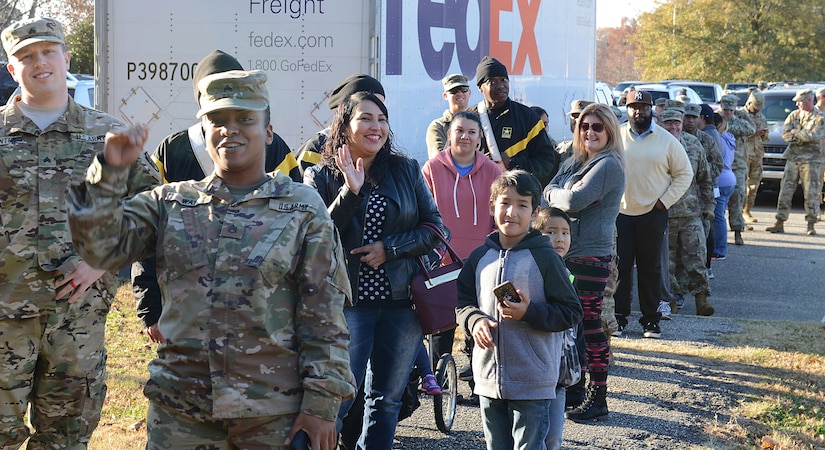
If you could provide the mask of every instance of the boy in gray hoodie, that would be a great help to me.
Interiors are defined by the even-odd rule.
[[[479,395],[486,443],[489,450],[502,448],[543,449],[549,425],[549,405],[555,394],[562,349],[562,332],[581,321],[582,311],[576,292],[569,280],[566,267],[547,239],[529,226],[538,211],[542,189],[537,179],[525,171],[507,171],[494,181],[491,190],[490,208],[498,230],[487,237],[485,243],[470,254],[458,279],[458,322],[465,334],[473,336],[476,346],[472,361],[475,384],[474,394]],[[511,281],[517,290],[518,299],[499,301],[492,291],[504,281]]]

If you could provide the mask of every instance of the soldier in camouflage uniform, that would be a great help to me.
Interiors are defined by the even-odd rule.
[[[668,211],[668,223],[670,288],[673,294],[682,296],[689,292],[695,296],[697,315],[711,316],[715,310],[708,301],[710,291],[705,263],[706,257],[706,237],[702,220],[713,218],[715,203],[713,195],[713,185],[704,149],[698,139],[690,134],[682,132],[682,114],[679,110],[667,109],[662,114],[660,124],[682,143],[690,161],[694,175],[692,183],[685,193]],[[676,305],[671,303],[671,310]]]
[[[825,115],[814,107],[813,92],[809,89],[804,89],[797,92],[793,99],[799,108],[791,112],[784,122],[782,137],[789,144],[784,153],[786,161],[777,207],[776,221],[773,226],[766,228],[766,232],[779,233],[784,232],[784,222],[788,219],[793,195],[799,181],[803,188],[808,235],[816,235],[814,225],[818,220],[822,179],[822,141],[825,136]]]
[[[18,448],[28,437],[28,449],[84,449],[100,419],[100,411],[106,394],[104,333],[106,317],[117,287],[115,275],[92,267],[77,254],[70,238],[65,194],[69,183],[81,180],[95,153],[102,149],[105,132],[120,125],[113,117],[75,103],[68,95],[66,79],[70,56],[65,47],[61,23],[51,19],[35,18],[13,23],[0,34],[4,48],[9,56],[9,72],[20,83],[21,93],[0,109],[0,253],[0,449]],[[159,174],[144,153],[144,158],[124,169],[123,192],[135,193],[159,183]],[[28,409],[33,432],[23,422]]]
[[[746,141],[748,137],[754,134],[756,130],[753,123],[744,111],[736,109],[738,97],[729,94],[722,97],[721,102],[721,114],[728,122],[728,131],[736,138],[736,144],[734,160],[732,164],[732,170],[736,178],[736,186],[728,204],[728,219],[730,228],[734,233],[734,245],[744,245],[742,234],[744,227],[743,209],[746,197],[746,183],[748,164],[747,145]]]
[[[571,102],[571,109],[569,112],[569,124],[571,132],[575,134],[576,126],[576,122],[581,112],[583,111],[585,107],[593,103],[592,101],[578,99]],[[573,142],[572,138],[561,142],[555,146],[556,150],[559,155],[559,161],[558,166],[560,167],[563,162],[573,154],[572,144]]]
[[[149,132],[139,125],[107,138],[104,154],[96,156],[83,184],[74,184],[69,192],[71,226],[77,249],[95,267],[115,268],[156,254],[159,284],[165,302],[158,327],[166,340],[149,366],[150,378],[143,391],[150,401],[147,423],[148,449],[237,448],[284,448],[297,431],[304,428],[314,448],[329,450],[335,446],[335,421],[342,399],[352,397],[354,390],[347,348],[349,336],[342,308],[352,297],[340,241],[323,201],[315,190],[279,173],[267,175],[264,170],[265,146],[274,136],[264,117],[268,102],[264,71],[229,71],[208,76],[199,81],[201,117],[209,154],[215,164],[215,172],[203,180],[169,183],[119,202],[125,187],[125,166],[134,161]]]
[[[747,191],[746,202],[743,211],[743,217],[747,222],[756,223],[757,219],[752,216],[750,211],[754,204],[756,196],[762,177],[764,150],[763,142],[768,141],[768,125],[765,116],[761,113],[764,103],[764,95],[758,90],[753,90],[750,94],[746,103],[744,109],[753,123],[756,131],[746,139],[748,156],[747,186]]]

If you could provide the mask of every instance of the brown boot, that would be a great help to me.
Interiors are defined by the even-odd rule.
[[[814,223],[812,222],[808,222],[807,227],[807,235],[814,236],[812,235],[816,235],[816,232],[814,228]]]
[[[734,231],[734,244],[737,245],[744,245],[744,242],[742,236],[742,231]]]
[[[743,216],[744,220],[750,223],[757,223],[758,221],[756,218],[751,215],[750,211],[750,207],[745,207],[743,210]]]
[[[784,233],[784,221],[777,219],[775,223],[771,226],[766,228],[766,231],[772,233]]]
[[[712,305],[708,301],[708,292],[700,292],[695,295],[695,299],[697,315],[704,316],[710,316],[714,314],[715,310]]]

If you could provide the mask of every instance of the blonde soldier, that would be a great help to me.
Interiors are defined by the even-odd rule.
[[[351,397],[354,391],[347,350],[349,337],[342,309],[351,296],[340,241],[323,201],[315,190],[280,173],[266,174],[263,165],[266,144],[273,138],[272,126],[264,119],[269,104],[263,71],[229,71],[206,76],[197,84],[202,96],[197,117],[201,118],[209,155],[215,164],[214,172],[202,180],[166,184],[122,201],[126,171],[149,132],[140,125],[107,137],[104,152],[96,156],[83,182],[80,176],[70,190],[70,222],[77,249],[95,267],[115,268],[156,254],[159,283],[165,302],[158,326],[166,340],[149,366],[150,378],[143,390],[150,403],[147,421],[148,449],[237,448],[285,448],[298,430],[305,430],[314,449],[332,450],[336,437],[334,421],[343,398]]]
[[[762,177],[764,149],[763,142],[768,141],[768,126],[766,118],[761,112],[764,105],[764,95],[758,90],[753,90],[750,94],[746,103],[744,109],[753,123],[756,131],[746,139],[748,155],[747,188],[746,202],[743,211],[743,217],[747,222],[756,223],[757,219],[752,216],[750,212],[755,202],[756,196]]]
[[[746,196],[746,181],[748,162],[746,138],[755,133],[756,129],[753,123],[745,112],[737,109],[738,97],[729,94],[722,97],[721,102],[721,114],[728,122],[728,131],[736,138],[736,144],[734,160],[732,164],[732,170],[736,178],[736,186],[728,204],[728,218],[730,229],[734,231],[734,245],[744,245],[742,234],[744,227],[743,209]]]
[[[100,411],[106,394],[104,333],[106,317],[117,288],[115,275],[92,267],[77,253],[69,234],[66,194],[69,183],[80,180],[97,152],[103,149],[104,134],[121,125],[110,115],[76,104],[67,93],[66,77],[71,55],[66,49],[61,23],[52,19],[34,18],[17,22],[4,29],[0,36],[9,60],[8,71],[20,85],[21,93],[0,109],[0,230],[0,333],[3,350],[0,359],[0,448],[17,448],[28,438],[28,449],[84,449],[100,419]],[[159,174],[145,153],[138,149],[133,163],[123,169],[121,194],[133,194],[159,183]],[[33,433],[24,421],[27,410]]]
[[[822,140],[825,135],[825,117],[822,112],[814,108],[813,91],[809,89],[804,89],[797,92],[793,99],[799,108],[791,112],[784,122],[782,138],[790,144],[784,154],[786,161],[777,207],[776,222],[765,230],[772,233],[784,233],[784,222],[788,219],[792,198],[798,182],[802,182],[808,235],[816,235],[814,225],[818,220],[820,192],[822,185]]]

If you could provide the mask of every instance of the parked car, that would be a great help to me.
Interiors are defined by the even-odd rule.
[[[613,92],[608,84],[600,81],[596,81],[594,91],[594,98],[595,102],[604,104],[609,105],[616,105],[613,97]]]
[[[686,86],[691,88],[698,94],[702,101],[701,103],[716,104],[720,102],[723,92],[722,88],[719,84],[687,80],[666,80],[661,82],[662,84]]]
[[[725,83],[724,90],[732,91],[741,90],[746,90],[751,87],[756,88],[758,87],[756,83]]]
[[[765,95],[765,102],[762,111],[768,121],[769,140],[764,142],[763,173],[760,190],[779,191],[781,179],[784,172],[785,158],[783,154],[789,144],[782,138],[782,131],[785,120],[790,113],[798,108],[793,98],[798,90],[808,88],[815,91],[824,84],[812,84],[810,85],[797,85],[792,88],[769,89],[761,92]]]
[[[4,105],[18,86],[18,83],[13,79],[8,70],[6,62],[0,62],[0,105]]]

